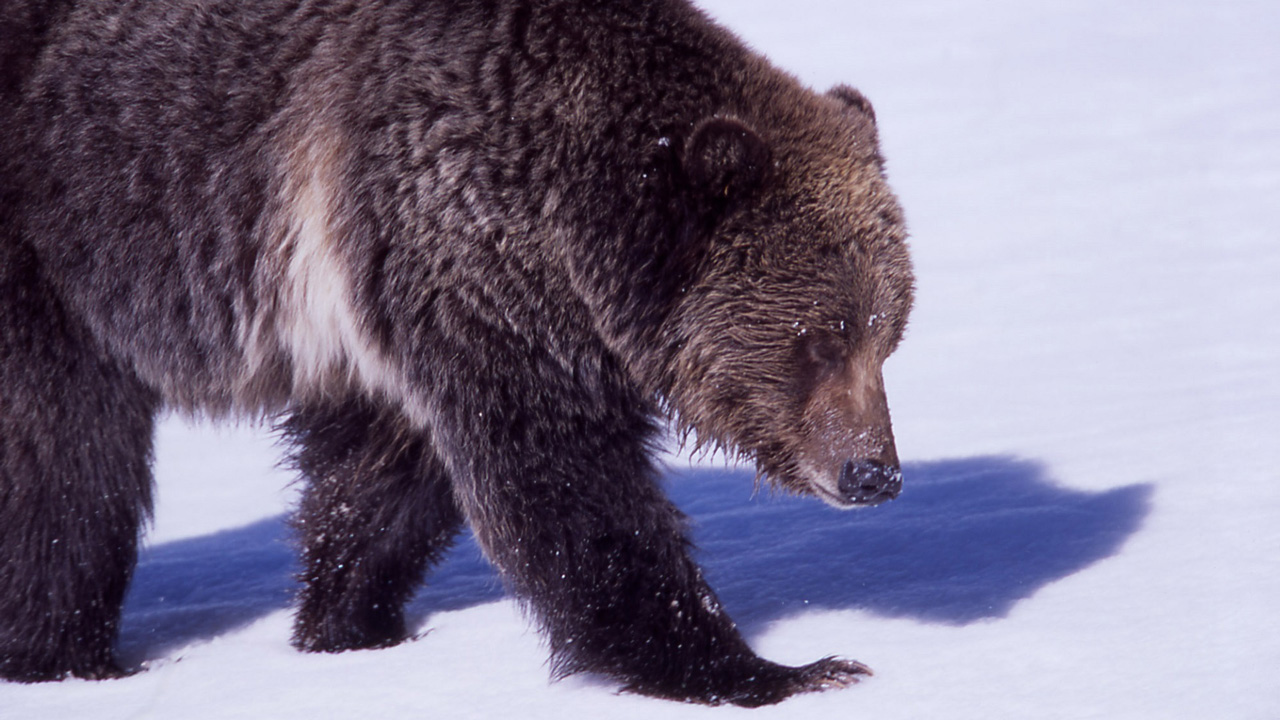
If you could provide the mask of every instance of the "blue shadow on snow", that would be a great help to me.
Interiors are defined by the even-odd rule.
[[[903,496],[881,507],[850,512],[835,511],[812,499],[768,495],[751,498],[752,473],[740,470],[691,470],[671,473],[665,480],[670,496],[691,518],[699,560],[730,613],[749,634],[771,621],[811,608],[860,609],[882,615],[958,625],[1001,616],[1040,588],[1114,554],[1141,525],[1151,506],[1152,485],[1132,485],[1097,494],[1062,488],[1049,481],[1041,464],[1001,456],[907,464]],[[196,640],[216,637],[290,605],[295,589],[295,561],[286,520],[282,515],[236,529],[144,549],[126,606],[120,647],[126,662],[158,656]],[[468,534],[433,574],[407,610],[410,622],[423,622],[431,613],[465,608],[501,598],[502,586]]]
[[[752,473],[696,470],[684,472],[671,483],[670,494],[694,520],[699,559],[728,612],[749,632],[765,623],[809,608],[860,609],[881,615],[957,625],[1006,616],[1013,606],[1045,586],[1113,555],[1141,525],[1151,506],[1152,485],[1133,485],[1098,493],[1061,488],[1050,481],[1040,463],[1004,457],[977,458],[908,464],[904,469],[904,490],[899,498],[880,507],[841,512],[807,499],[762,493],[752,504],[741,502],[739,488],[752,481]]]

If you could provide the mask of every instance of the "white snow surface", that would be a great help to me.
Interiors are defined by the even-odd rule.
[[[1280,4],[1262,1],[1118,0],[901,0],[897,2],[702,0],[703,8],[816,89],[848,81],[875,103],[889,175],[907,210],[920,289],[909,335],[885,371],[907,486],[901,498],[880,508],[843,514],[811,501],[752,494],[751,472],[672,454],[669,490],[692,517],[707,574],[760,653],[792,664],[836,653],[868,663],[877,675],[848,690],[799,697],[760,711],[683,705],[617,693],[612,684],[587,676],[550,683],[544,647],[469,541],[439,568],[410,610],[421,638],[394,648],[324,656],[298,654],[289,645],[292,557],[284,518],[294,494],[266,430],[164,423],[157,442],[158,508],[125,613],[121,653],[149,669],[124,680],[0,686],[0,718],[113,718],[713,718],[1090,718],[1274,719],[1280,717],[1280,175]]]

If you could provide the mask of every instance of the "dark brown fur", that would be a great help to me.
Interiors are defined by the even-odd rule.
[[[659,492],[651,450],[664,414],[710,441],[753,458],[776,484],[843,506],[883,502],[901,487],[879,367],[903,334],[912,288],[901,214],[885,183],[870,104],[851,87],[815,95],[679,0],[525,0],[174,2],[87,0],[67,5],[25,0],[0,51],[5,110],[0,209],[0,676],[22,680],[117,674],[110,652],[141,521],[150,508],[150,429],[161,406],[198,414],[279,416],[307,488],[298,518],[305,582],[293,641],[307,651],[390,645],[406,637],[401,607],[464,521],[548,637],[556,675],[591,670],[658,697],[752,705],[855,681],[865,667],[833,658],[795,669],[759,659],[740,637],[688,555],[682,516]]]

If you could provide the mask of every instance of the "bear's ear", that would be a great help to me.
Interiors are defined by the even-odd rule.
[[[857,112],[866,116],[874,123],[876,119],[874,109],[871,103],[861,92],[850,86],[841,84],[828,91],[827,95],[842,102],[849,111]]]
[[[735,202],[752,196],[766,178],[771,164],[771,151],[769,145],[745,123],[729,117],[713,117],[700,122],[684,145],[683,167],[692,185],[710,199],[720,202]]]

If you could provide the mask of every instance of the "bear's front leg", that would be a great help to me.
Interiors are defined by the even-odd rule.
[[[497,565],[511,590],[533,610],[551,648],[553,669],[558,677],[586,670],[614,677],[630,691],[666,698],[714,704],[762,705],[779,701],[792,694],[851,684],[868,671],[859,664],[829,658],[798,669],[763,660],[749,648],[690,558],[682,515],[661,492],[650,455],[656,434],[650,406],[606,358],[601,367],[566,368],[564,362],[518,341],[486,352],[460,348],[444,357],[479,360],[434,377],[441,411],[435,431],[460,504],[489,558]]]

